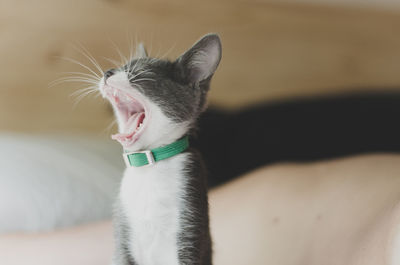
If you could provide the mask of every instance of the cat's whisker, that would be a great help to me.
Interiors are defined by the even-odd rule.
[[[135,70],[137,64],[139,60],[140,59],[137,59],[135,64],[132,66],[130,62],[128,65],[128,69],[129,67],[128,72],[128,76],[131,75],[132,75],[132,74]]]
[[[67,57],[57,57],[59,58],[70,62],[78,65],[84,68],[89,71],[89,72],[93,74],[99,79],[101,79],[101,76],[100,76],[89,67],[78,61]]]
[[[132,34],[129,34],[129,60],[132,60],[133,59],[135,54],[134,55],[134,50],[133,39]]]
[[[77,108],[76,107],[82,100],[84,98],[90,94],[97,92],[98,92],[98,89],[90,89],[77,96],[73,105],[73,108]]]
[[[140,81],[145,81],[146,79],[150,80],[151,79],[152,81],[156,81],[155,80],[149,77],[147,77],[137,78],[143,73],[140,73],[136,75],[131,78],[129,78],[129,82],[132,83],[134,83]]]
[[[87,87],[81,88],[71,94],[71,96],[77,96],[85,92],[89,91],[93,91],[97,90],[97,87],[93,86],[91,86]]]
[[[102,74],[103,76],[104,71],[100,66],[96,59],[92,56],[92,55],[82,44],[78,42],[79,47],[74,47],[73,45],[73,48],[87,58],[96,68],[99,72],[101,77]]]
[[[107,133],[108,134],[110,133],[113,126],[117,124],[117,120],[115,119],[113,119],[110,123],[103,131],[103,133]]]
[[[137,59],[135,64],[134,65],[131,69],[130,74],[131,74],[136,71],[138,66],[139,66],[139,62],[145,58],[135,58]],[[139,33],[135,32],[135,47],[137,51],[137,47],[140,45],[139,36],[138,38],[138,34]],[[135,54],[135,57],[139,55]]]
[[[102,57],[103,59],[111,63],[116,67],[118,67],[116,68],[120,67],[120,62],[117,61],[113,59],[106,57]]]
[[[139,64],[139,61],[142,59],[137,59],[136,62],[132,68],[130,72],[130,74],[131,74],[136,71],[137,68]]]
[[[136,72],[136,70],[138,66],[140,61],[142,60],[146,60],[149,58],[136,58],[136,61],[134,65],[129,68],[131,68],[129,72],[129,74],[132,74],[135,70]],[[139,44],[137,34],[136,32],[135,39],[135,43],[136,51]],[[135,54],[135,58],[137,56],[136,52]]]
[[[95,98],[97,98],[103,95],[101,93],[97,93],[95,96]]]
[[[51,88],[55,86],[57,86],[63,83],[67,83],[74,82],[78,83],[82,82],[83,83],[94,84],[98,84],[98,82],[91,81],[87,80],[83,80],[73,79],[75,80],[66,79],[62,78],[64,79],[58,79],[53,81],[49,83],[48,87]]]
[[[128,60],[123,54],[116,44],[114,43],[116,42],[112,41],[109,37],[109,40],[117,52],[120,58],[121,62],[119,65],[125,65],[128,61]]]
[[[129,81],[132,82],[132,81],[136,81],[135,79],[139,76],[146,73],[150,73],[152,71],[150,70],[145,70],[143,71],[142,71],[135,75],[131,77],[129,77]]]
[[[130,74],[131,74],[137,70],[137,66],[138,67],[140,62],[146,58],[139,58],[137,53],[135,51],[135,55],[134,56],[136,60],[135,64],[134,64],[129,73]],[[142,42],[140,42],[137,35],[137,31],[135,34],[135,47],[136,51],[138,50],[138,46],[144,43]]]
[[[69,74],[73,75],[82,76],[89,78],[92,78],[94,80],[100,81],[100,79],[92,74],[77,72],[62,72],[62,74]]]
[[[141,72],[137,74],[130,78],[129,77],[129,81],[132,81],[130,82],[135,81],[136,81],[139,76],[146,73],[150,73],[150,71],[145,71],[147,72]]]
[[[57,79],[50,83],[49,86],[52,87],[56,85],[58,85],[65,82],[80,82],[92,84],[97,85],[99,81],[87,78],[79,77],[63,77],[58,79]]]
[[[162,59],[168,58],[167,57],[176,47],[176,43],[177,45],[176,41],[167,51],[165,54],[159,57],[156,57]]]
[[[151,56],[152,55],[153,47],[154,33],[151,33],[150,42],[149,54],[147,55]]]
[[[98,91],[97,87],[93,86],[87,86],[89,87],[84,87],[79,89],[76,91],[70,94],[72,95],[69,96],[74,97],[79,96],[86,93],[90,91],[93,92],[94,92]]]
[[[135,45],[134,43],[135,47],[134,45],[135,49],[138,47],[139,41],[138,36],[138,32],[135,32]],[[136,52],[135,55],[133,56],[136,56]]]
[[[133,83],[134,84],[141,81],[151,81],[155,82],[156,80],[155,79],[147,78],[142,78],[138,79],[133,80],[132,84]]]
[[[161,53],[161,48],[159,45],[157,52],[158,53],[154,56],[153,57],[152,55],[153,59],[158,58],[160,53]]]
[[[136,66],[137,67],[140,60],[140,58],[137,58],[135,63],[132,67],[131,64],[128,64],[130,68],[129,73],[128,71],[128,75],[132,75],[132,73],[136,70]]]
[[[70,75],[68,76],[60,77],[59,80],[64,79],[78,79],[89,80],[95,82],[99,82],[99,79],[96,78],[96,79],[92,77],[88,77],[83,75],[82,76],[76,75]]]

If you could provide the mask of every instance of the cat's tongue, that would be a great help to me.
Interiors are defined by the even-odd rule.
[[[111,136],[112,139],[116,140],[125,146],[131,144],[136,140],[134,136],[141,128],[143,121],[145,117],[145,113],[143,112],[139,112],[134,114],[127,120],[125,131],[124,133],[118,133]]]

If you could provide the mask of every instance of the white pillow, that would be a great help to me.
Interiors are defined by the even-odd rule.
[[[103,219],[110,217],[112,205],[123,170],[123,164],[120,145],[110,140],[97,139],[87,136],[33,136],[12,134],[0,134],[0,233],[23,231],[35,232],[70,226]]]

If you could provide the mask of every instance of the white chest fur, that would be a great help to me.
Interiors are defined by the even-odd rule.
[[[131,167],[125,171],[121,186],[120,194],[120,198],[123,210],[127,216],[130,233],[129,248],[136,262],[141,265],[178,265],[178,254],[177,237],[179,226],[179,214],[181,206],[181,197],[183,192],[184,172],[185,162],[189,154],[181,154],[163,161],[160,161],[153,165],[136,168]]]

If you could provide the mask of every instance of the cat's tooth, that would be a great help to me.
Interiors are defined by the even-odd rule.
[[[115,89],[113,92],[113,96],[116,97],[117,95],[117,91]]]

